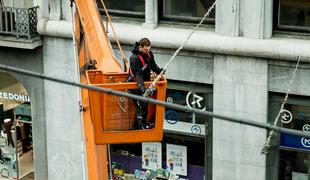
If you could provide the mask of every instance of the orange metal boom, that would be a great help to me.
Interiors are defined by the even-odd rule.
[[[149,105],[149,117],[155,119],[155,128],[148,130],[130,130],[133,125],[134,114],[135,108],[132,100],[121,97],[117,97],[113,95],[104,94],[92,91],[86,89],[82,89],[82,100],[84,123],[85,129],[88,170],[88,178],[91,180],[108,180],[107,159],[107,149],[105,144],[122,143],[128,143],[152,141],[161,141],[163,134],[163,123],[164,107],[156,105]],[[124,83],[129,72],[123,72],[121,65],[115,58],[98,10],[94,0],[75,0],[78,12],[75,16],[75,36],[78,46],[78,55],[80,71],[80,80],[82,83],[105,88],[109,88],[120,91],[126,91],[130,89],[137,89],[136,83]],[[166,87],[167,81],[163,79],[154,87],[158,90],[154,94],[154,98],[161,100],[165,100]],[[85,65],[91,60],[96,60],[97,64],[93,70],[85,69]],[[150,81],[145,83],[149,85]]]
[[[79,64],[80,69],[83,69],[88,60],[92,59],[97,61],[97,65],[102,71],[107,72],[121,72],[121,67],[118,62],[114,59],[113,55],[107,35],[103,27],[100,16],[98,13],[97,8],[93,0],[75,0],[78,11],[78,15],[75,16],[76,32],[77,42],[79,42],[78,52]],[[88,173],[88,180],[108,180],[107,155],[106,145],[99,145],[95,144],[93,123],[90,114],[89,93],[87,89],[81,89],[82,97],[82,101],[84,109],[83,118],[84,116],[84,127],[86,143],[86,149]],[[81,83],[87,83],[86,74],[81,70],[80,79]],[[79,37],[80,33],[79,23],[81,23],[83,30],[83,37]]]
[[[102,71],[106,73],[123,73],[121,66],[115,58],[112,50],[111,45],[100,17],[99,12],[95,3],[94,0],[75,0],[76,3],[81,23],[82,23],[85,40],[87,47],[86,47],[89,51],[89,58],[93,59],[97,61],[97,69]]]

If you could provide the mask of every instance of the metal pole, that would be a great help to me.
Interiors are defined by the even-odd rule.
[[[117,91],[110,89],[93,86],[76,82],[68,81],[69,80],[60,79],[31,71],[6,65],[0,64],[0,69],[6,71],[18,73],[22,74],[52,81],[78,87],[96,91],[125,97],[141,101],[146,103],[150,103],[158,105],[177,110],[200,114],[206,116],[221,119],[235,123],[239,123],[266,129],[289,134],[299,136],[310,138],[310,133],[306,133],[302,131],[291,129],[284,128],[269,124],[259,122],[248,119],[244,119],[236,117],[231,117],[225,116],[208,111],[202,111],[198,109],[192,109],[188,107],[185,107],[181,105],[175,104],[144,97],[131,94],[125,92]]]

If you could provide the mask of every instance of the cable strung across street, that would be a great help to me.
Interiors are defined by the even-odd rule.
[[[253,121],[253,120],[234,117],[225,116],[208,111],[202,111],[198,109],[191,109],[191,108],[176,104],[164,102],[165,101],[160,101],[150,98],[139,96],[124,92],[112,90],[113,89],[102,88],[85,84],[70,81],[49,76],[39,73],[23,69],[5,65],[0,64],[0,69],[5,71],[12,72],[29,76],[47,80],[64,84],[96,91],[104,93],[113,94],[145,102],[160,105],[169,108],[186,112],[190,112],[202,115],[221,119],[236,123],[245,124],[256,127],[263,128],[279,132],[310,138],[310,133],[306,133],[302,131],[279,127],[274,125]]]
[[[284,107],[288,100],[288,96],[290,92],[292,85],[294,81],[299,64],[301,57],[298,57],[296,65],[294,70],[293,73],[292,77],[288,85],[286,94],[284,99],[282,103],[281,104],[280,110],[279,110],[277,115],[274,121],[273,125],[276,125],[278,122],[280,118],[281,113],[284,111]],[[271,130],[268,135],[267,139],[263,147],[261,152],[262,154],[266,154],[268,153],[271,146],[271,139],[273,135],[274,131],[272,130]]]
[[[154,80],[150,86],[148,87],[148,91],[145,92],[143,96],[147,97],[150,94],[148,93],[153,91],[152,90],[163,74],[165,74],[169,65],[175,60],[175,58],[178,54],[183,48],[184,46],[188,41],[191,37],[198,29],[202,24],[204,21],[209,15],[214,8],[218,0],[215,0],[211,7],[210,7],[201,19],[199,23],[196,25],[187,37],[182,43],[179,48],[175,51],[173,55],[165,65],[163,69],[160,73]]]

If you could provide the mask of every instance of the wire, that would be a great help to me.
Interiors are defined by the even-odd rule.
[[[108,22],[109,22],[113,32],[118,48],[120,53],[122,57],[122,59],[124,63],[125,69],[125,70],[123,71],[128,72],[129,68],[128,60],[126,58],[124,54],[119,41],[115,30],[109,14],[107,9],[103,1],[104,0],[102,0],[100,1],[103,7],[107,17]]]
[[[287,91],[284,99],[282,103],[279,111],[274,121],[273,125],[276,126],[280,117],[280,115],[284,110],[284,106],[286,103],[288,99],[288,94],[290,93],[291,87],[295,78],[296,74],[301,58],[300,55],[297,60],[297,62],[294,70],[293,73],[292,77],[287,88]],[[267,154],[269,151],[270,146],[271,148],[271,139],[274,132],[272,129],[269,133],[269,135],[261,151],[261,154]]]
[[[252,126],[258,127],[259,128],[263,128],[279,132],[310,138],[310,133],[306,133],[302,131],[291,129],[284,128],[273,125],[268,124],[255,121],[248,119],[244,119],[235,117],[231,117],[225,116],[208,111],[202,111],[198,109],[191,108],[180,105],[157,100],[151,98],[147,98],[140,96],[128,93],[100,87],[74,82],[50,76],[27,70],[6,65],[0,64],[0,69],[9,72],[13,72],[21,74],[47,80],[78,87],[105,93],[118,95],[137,100],[147,103],[150,103],[160,105],[164,107],[181,111],[199,114],[205,116],[217,118],[236,123],[246,124]]]
[[[71,14],[71,19],[73,31],[72,33],[72,37],[74,49],[73,51],[74,55],[75,63],[76,68],[79,69],[78,61],[77,50],[76,35],[76,31],[75,26],[76,28],[74,12],[73,8],[74,0],[71,0],[70,4]],[[83,172],[83,179],[87,179],[87,174],[85,173],[87,169],[85,164],[86,160],[85,162],[86,157],[85,152],[85,148],[82,144],[83,149],[81,153],[84,160],[82,163],[83,169],[85,169],[85,171]],[[83,117],[81,113],[80,114],[80,120],[81,134],[81,138],[84,143],[86,142],[85,138],[85,134],[83,130],[84,124]],[[78,95],[79,103],[81,103],[81,90],[80,92],[77,88],[78,92],[77,91]],[[77,70],[76,74],[77,79],[80,79],[80,75],[78,71]]]
[[[190,38],[198,29],[202,24],[207,17],[208,17],[212,10],[215,6],[218,0],[215,0],[215,1],[210,8],[209,8],[200,21],[193,29],[187,37],[182,43],[178,49],[177,49],[173,55],[166,64],[163,69],[160,73],[155,79],[153,82],[148,88],[143,95],[145,97],[150,96],[148,95],[152,94],[154,88],[156,84],[164,73],[165,73],[168,67],[175,59],[175,58],[180,51]]]

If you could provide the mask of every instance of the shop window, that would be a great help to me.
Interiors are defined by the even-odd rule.
[[[33,176],[33,170],[32,147],[32,127],[30,114],[30,104],[26,106],[22,104],[12,109],[4,111],[3,108],[3,104],[0,104],[0,118],[1,123],[0,130],[0,173],[1,177],[5,177],[15,179],[16,177],[29,176]],[[29,111],[29,113],[26,114],[16,109],[23,108],[23,106],[28,108],[23,110]],[[6,104],[7,107],[7,101]]]
[[[162,18],[170,20],[189,21],[195,22],[200,21],[200,20],[204,15],[210,7],[211,7],[215,0],[183,0],[181,4],[180,1],[176,0],[163,0],[161,6],[162,4]],[[215,14],[215,9],[213,9],[211,13],[207,19],[208,22],[214,22]]]
[[[205,110],[212,111],[212,94],[211,89],[205,86],[198,84],[191,84],[187,83],[183,84],[179,82],[169,82],[168,87],[166,93],[166,101],[172,103],[185,106],[191,108],[199,109],[204,111]],[[208,117],[201,115],[189,112],[180,111],[172,109],[166,108],[165,115],[165,120],[172,124],[179,122],[185,122],[199,124],[205,124]]]
[[[178,175],[185,179],[203,180],[205,173],[205,161],[207,161],[206,156],[207,152],[205,144],[206,142],[205,138],[201,137],[193,137],[184,135],[169,133],[165,133],[163,140],[161,143],[161,157],[156,157],[152,159],[160,158],[162,163],[158,169],[164,170],[168,170],[167,164],[167,144],[185,147],[187,153],[181,155],[186,161],[187,175]],[[147,171],[147,169],[142,168],[142,162],[144,157],[141,156],[142,152],[142,147],[140,143],[135,144],[129,144],[117,145],[115,144],[111,145],[111,154],[112,166],[114,177],[122,177],[126,174],[137,174],[134,172],[141,171]],[[158,173],[158,170],[152,169],[157,173]],[[160,179],[169,179],[167,178],[157,178]]]
[[[308,171],[310,170],[308,166],[310,157],[309,151],[310,149],[310,139],[308,138],[292,135],[284,133],[279,133],[274,136],[272,144],[274,148],[272,148],[268,158],[270,168],[266,168],[270,171],[269,174],[269,179],[287,180],[304,179],[308,179]],[[280,114],[279,123],[281,127],[303,131],[310,134],[310,98],[308,97],[290,96],[288,102],[284,107],[284,111]],[[277,95],[273,95],[271,98],[270,109],[269,111],[271,115],[270,118],[273,121],[276,116],[282,102],[283,98]],[[275,160],[277,161],[274,165],[270,162]]]
[[[32,135],[32,127],[31,108],[30,99],[25,89],[20,82],[8,73],[0,73],[0,82],[3,82],[0,89],[0,177],[6,179],[18,179],[23,178],[27,179],[34,176],[33,146]]]
[[[301,31],[310,31],[310,1],[306,0],[274,0],[274,17],[276,29],[284,30]]]
[[[143,0],[103,0],[103,3],[104,1],[106,7],[111,15],[122,16],[126,16],[126,17],[130,16],[135,17],[139,17],[144,18],[145,10],[145,1]],[[98,4],[99,10],[102,14],[105,14],[101,4],[101,0],[98,0]]]
[[[282,150],[281,148],[280,153],[279,173],[279,180],[293,180],[298,179],[302,180],[304,179],[308,179],[308,167],[309,157],[309,153],[305,152],[301,152],[288,150]]]
[[[164,151],[163,152],[163,162],[165,162],[167,157],[166,152],[166,144],[169,144],[182,145],[187,147],[187,163],[191,165],[197,166],[204,167],[204,163],[205,159],[204,160],[205,154],[205,139],[200,137],[196,137],[188,136],[177,134],[169,133],[165,133],[164,138],[162,142]]]

